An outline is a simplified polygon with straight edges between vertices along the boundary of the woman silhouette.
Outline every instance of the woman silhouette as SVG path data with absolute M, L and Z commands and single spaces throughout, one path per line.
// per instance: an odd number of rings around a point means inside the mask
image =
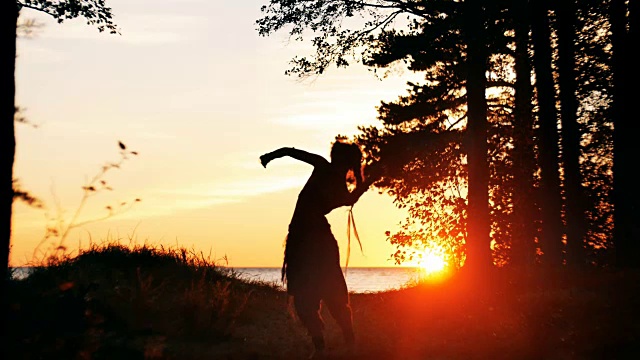
M 327 161 L 324 157 L 298 149 L 285 147 L 263 155 L 259 158 L 264 167 L 274 159 L 286 156 L 308 163 L 314 167 L 312 174 L 300 192 L 289 228 L 285 246 L 282 279 L 286 283 L 288 295 L 292 295 L 296 313 L 308 332 L 314 345 L 314 356 L 321 357 L 324 351 L 323 322 L 320 316 L 320 304 L 322 300 L 342 330 L 345 342 L 349 346 L 354 344 L 354 336 L 351 311 L 346 283 L 340 266 L 338 245 L 325 215 L 338 207 L 354 205 L 373 182 L 373 176 L 363 181 L 362 168 L 362 152 L 356 144 L 337 141 L 333 144 L 330 155 L 331 161 Z M 349 191 L 347 185 L 347 176 L 351 172 L 356 179 L 356 189 Z

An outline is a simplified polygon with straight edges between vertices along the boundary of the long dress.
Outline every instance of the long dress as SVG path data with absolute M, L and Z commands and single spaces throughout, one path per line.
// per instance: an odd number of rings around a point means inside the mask
M 347 293 L 346 285 L 341 271 L 339 249 L 326 215 L 334 209 L 342 206 L 349 205 L 349 194 L 344 173 L 336 172 L 327 161 L 326 165 L 316 166 L 309 179 L 299 194 L 295 209 L 289 227 L 285 248 L 282 276 L 287 285 L 287 292 L 293 296 L 312 293 L 321 295 L 327 292 Z

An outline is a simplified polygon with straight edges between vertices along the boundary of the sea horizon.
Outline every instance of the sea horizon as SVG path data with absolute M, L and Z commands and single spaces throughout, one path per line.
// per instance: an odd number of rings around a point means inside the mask
M 400 289 L 416 283 L 421 274 L 419 267 L 412 267 L 402 266 L 390 267 L 380 266 L 374 267 L 350 266 L 348 267 L 342 267 L 348 289 L 352 293 L 366 293 L 387 291 Z M 281 267 L 249 267 L 221 266 L 219 267 L 230 271 L 236 275 L 241 279 L 249 281 L 255 281 L 273 285 L 282 290 L 286 289 L 281 279 Z M 28 277 L 31 270 L 40 266 L 20 266 L 10 268 L 12 275 L 15 279 L 24 279 Z
M 353 293 L 362 293 L 377 292 L 395 290 L 408 286 L 409 284 L 416 283 L 421 274 L 419 267 L 350 267 L 342 268 L 349 291 Z M 267 283 L 272 284 L 281 289 L 285 289 L 281 279 L 281 267 L 228 267 L 242 279 Z

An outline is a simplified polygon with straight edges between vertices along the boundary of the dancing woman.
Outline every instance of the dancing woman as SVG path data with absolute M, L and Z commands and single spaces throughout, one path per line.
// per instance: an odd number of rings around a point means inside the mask
M 263 155 L 259 158 L 264 167 L 274 159 L 286 156 L 308 163 L 314 167 L 312 174 L 299 194 L 293 216 L 289 225 L 285 248 L 282 275 L 283 280 L 286 284 L 288 294 L 292 296 L 296 313 L 308 332 L 314 345 L 314 356 L 321 357 L 324 351 L 323 322 L 320 316 L 320 302 L 326 305 L 342 331 L 346 344 L 352 346 L 355 340 L 352 323 L 352 316 L 346 283 L 341 270 L 338 245 L 325 215 L 338 207 L 354 205 L 363 194 L 376 179 L 369 177 L 363 181 L 362 166 L 362 152 L 356 144 L 337 141 L 333 144 L 330 155 L 331 161 L 327 161 L 324 157 L 298 149 L 285 147 Z M 355 178 L 357 187 L 352 191 L 348 191 L 347 176 L 351 172 Z

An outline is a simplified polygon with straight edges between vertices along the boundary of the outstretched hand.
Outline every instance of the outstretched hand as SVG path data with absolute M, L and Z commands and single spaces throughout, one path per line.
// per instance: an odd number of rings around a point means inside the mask
M 260 157 L 260 161 L 262 166 L 266 168 L 266 165 L 272 160 L 271 155 L 270 157 L 268 153 L 261 156 Z

